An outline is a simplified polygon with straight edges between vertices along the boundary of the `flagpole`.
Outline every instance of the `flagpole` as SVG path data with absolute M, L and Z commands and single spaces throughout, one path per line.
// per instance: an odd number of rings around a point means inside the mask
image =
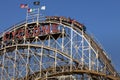
M 40 1 L 36 1 L 32 3 L 36 6 L 38 6 L 37 9 L 37 27 L 39 24 L 40 12 Z
M 28 6 L 26 9 L 27 9 L 26 12 L 26 25 L 27 23 L 28 17 L 28 13 L 29 5 Z
M 40 10 L 38 6 L 38 10 L 37 19 L 37 27 L 39 24 L 39 22 Z

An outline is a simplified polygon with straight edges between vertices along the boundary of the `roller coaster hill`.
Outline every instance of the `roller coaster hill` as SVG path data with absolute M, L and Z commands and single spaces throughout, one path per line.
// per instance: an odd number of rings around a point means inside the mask
M 53 23 L 52 22 L 52 26 L 48 25 L 50 23 L 44 23 L 42 24 L 41 25 L 43 27 L 39 27 L 41 26 L 36 24 L 35 23 L 33 28 L 32 25 L 30 24 L 27 24 L 31 27 L 25 29 L 21 27 L 21 28 L 16 27 L 12 27 L 12 29 L 9 29 L 11 30 L 6 32 L 2 35 L 4 36 L 0 38 L 1 42 L 3 41 L 5 45 L 12 45 L 13 41 L 21 42 L 20 41 L 24 39 L 22 38 L 26 37 L 26 39 L 28 38 L 32 38 L 36 36 L 42 35 L 46 35 L 52 33 L 54 34 L 58 32 L 58 33 L 62 31 L 59 29 L 58 28 L 59 24 Z M 45 21 L 46 22 L 52 21 L 56 22 L 56 21 L 60 23 L 61 22 L 65 25 L 70 26 L 70 24 L 74 25 L 75 26 L 79 29 L 84 32 L 86 31 L 86 27 L 82 24 L 81 24 L 75 20 L 69 19 L 71 18 L 66 18 L 62 16 L 63 17 L 53 16 L 46 16 Z M 26 23 L 21 24 L 23 25 Z M 13 30 L 16 29 L 15 31 Z M 30 28 L 32 27 L 32 29 Z
M 39 14 L 38 10 L 36 8 L 36 13 L 35 11 L 27 14 L 26 20 L 20 23 L 13 26 L 1 33 L 0 38 L 0 80 L 120 80 L 120 76 L 114 68 L 109 57 L 107 55 L 103 48 L 87 33 L 86 28 L 84 25 L 75 20 L 61 16 L 47 16 L 45 17 Z

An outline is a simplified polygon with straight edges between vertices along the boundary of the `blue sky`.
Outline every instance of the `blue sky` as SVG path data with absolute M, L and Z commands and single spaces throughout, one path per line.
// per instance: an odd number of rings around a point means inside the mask
M 46 9 L 43 13 L 45 14 L 43 15 L 63 16 L 70 17 L 77 20 L 87 26 L 87 32 L 90 32 L 93 37 L 97 38 L 107 52 L 107 53 L 111 58 L 114 65 L 116 69 L 120 72 L 120 34 L 120 0 L 41 0 L 41 6 L 44 5 L 46 5 Z M 1 32 L 13 25 L 25 19 L 26 14 L 26 10 L 25 9 L 21 9 L 20 6 L 21 3 L 28 3 L 32 8 L 32 2 L 37 0 L 0 0 L 0 32 Z

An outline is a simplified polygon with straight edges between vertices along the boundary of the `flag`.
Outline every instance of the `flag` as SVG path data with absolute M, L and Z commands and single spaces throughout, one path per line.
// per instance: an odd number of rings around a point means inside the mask
M 39 5 L 41 3 L 38 1 L 33 2 L 34 5 Z
M 28 8 L 28 5 L 26 4 L 20 4 L 20 8 Z
M 30 13 L 36 10 L 34 9 L 29 8 L 28 11 L 28 13 Z
M 42 6 L 41 9 L 41 10 L 45 10 L 46 8 L 46 6 Z

